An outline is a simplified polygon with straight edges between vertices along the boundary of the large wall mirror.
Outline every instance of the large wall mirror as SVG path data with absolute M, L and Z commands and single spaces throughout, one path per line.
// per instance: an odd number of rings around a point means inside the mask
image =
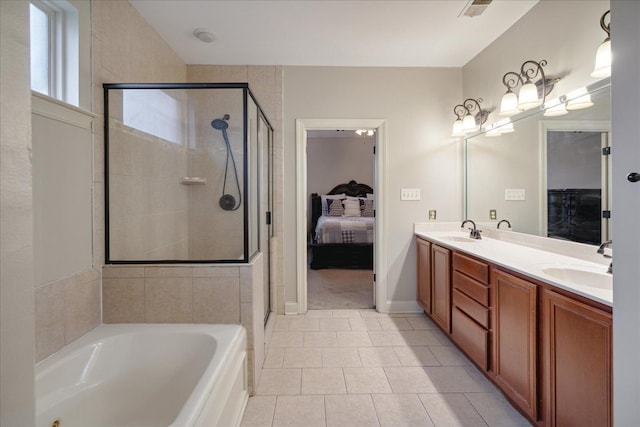
M 529 110 L 512 117 L 513 131 L 494 137 L 486 132 L 475 134 L 465 140 L 466 169 L 465 218 L 483 222 L 509 220 L 514 231 L 590 244 L 598 244 L 610 237 L 610 144 L 610 86 L 607 78 L 582 90 L 559 98 L 568 108 L 566 114 L 556 115 L 544 108 Z M 585 108 L 571 110 L 572 104 Z M 494 219 L 491 214 L 493 210 L 496 214 Z

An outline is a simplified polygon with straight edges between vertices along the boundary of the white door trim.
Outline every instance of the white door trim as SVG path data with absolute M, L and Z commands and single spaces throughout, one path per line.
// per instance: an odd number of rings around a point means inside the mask
M 386 121 L 382 119 L 296 119 L 296 228 L 297 254 L 296 258 L 297 280 L 297 313 L 301 314 L 307 312 L 307 164 L 307 130 L 322 130 L 376 128 L 376 136 L 375 174 L 374 178 L 376 222 L 375 231 L 375 249 L 374 270 L 376 274 L 375 290 L 376 300 L 376 307 L 379 312 L 388 312 L 387 292 L 386 249 L 386 205 L 385 201 L 386 183 L 385 177 L 386 143 Z M 291 310 L 287 310 L 287 314 L 293 314 Z

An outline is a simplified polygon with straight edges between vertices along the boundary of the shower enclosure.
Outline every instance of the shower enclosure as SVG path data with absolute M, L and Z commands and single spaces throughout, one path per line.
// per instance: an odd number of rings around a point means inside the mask
M 247 84 L 105 84 L 105 220 L 106 264 L 174 263 L 247 263 L 259 250 L 267 255 L 264 264 L 268 265 L 271 207 L 270 157 L 273 129 Z

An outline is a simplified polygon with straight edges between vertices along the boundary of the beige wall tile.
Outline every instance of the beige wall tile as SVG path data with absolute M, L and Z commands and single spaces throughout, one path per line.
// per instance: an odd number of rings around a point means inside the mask
M 239 279 L 234 277 L 224 278 L 226 277 L 218 278 L 193 278 L 193 321 L 199 323 L 240 323 Z
M 103 323 L 143 323 L 145 320 L 145 284 L 143 278 L 103 278 Z
M 102 278 L 119 278 L 123 277 L 130 278 L 144 278 L 144 267 L 132 267 L 114 266 L 106 265 L 102 267 Z
M 240 298 L 241 302 L 253 302 L 253 268 L 249 267 L 242 267 L 239 269 L 240 281 Z
M 193 290 L 192 279 L 188 278 L 145 278 L 145 322 L 152 323 L 185 323 L 192 322 L 192 308 Z
M 66 282 L 64 288 L 65 312 L 65 343 L 68 344 L 101 324 L 101 287 L 100 280 L 96 280 L 85 282 L 78 280 L 78 275 L 72 279 Z
M 240 268 L 236 266 L 212 266 L 208 267 L 193 267 L 193 277 L 201 278 L 212 277 L 241 277 Z
M 150 278 L 189 278 L 193 277 L 193 269 L 190 267 L 145 267 L 145 277 Z
M 36 344 L 36 362 L 41 360 L 52 354 L 62 348 L 65 344 L 65 334 L 64 330 L 65 320 L 64 287 L 64 280 L 39 287 L 35 289 L 35 308 Z

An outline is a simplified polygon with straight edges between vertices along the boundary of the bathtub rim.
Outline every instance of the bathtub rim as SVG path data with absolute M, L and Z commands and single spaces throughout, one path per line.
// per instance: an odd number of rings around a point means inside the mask
M 172 421 L 170 425 L 195 425 L 205 409 L 211 395 L 224 386 L 220 381 L 234 361 L 233 354 L 239 352 L 246 366 L 247 360 L 247 332 L 244 326 L 236 324 L 202 324 L 128 323 L 119 324 L 102 324 L 87 333 L 41 361 L 35 365 L 36 400 L 36 419 L 38 415 L 38 402 L 39 398 L 37 386 L 39 378 L 58 367 L 87 347 L 97 344 L 108 338 L 123 335 L 147 332 L 201 334 L 213 337 L 216 342 L 216 349 L 191 392 Z M 248 399 L 245 382 L 245 394 Z

